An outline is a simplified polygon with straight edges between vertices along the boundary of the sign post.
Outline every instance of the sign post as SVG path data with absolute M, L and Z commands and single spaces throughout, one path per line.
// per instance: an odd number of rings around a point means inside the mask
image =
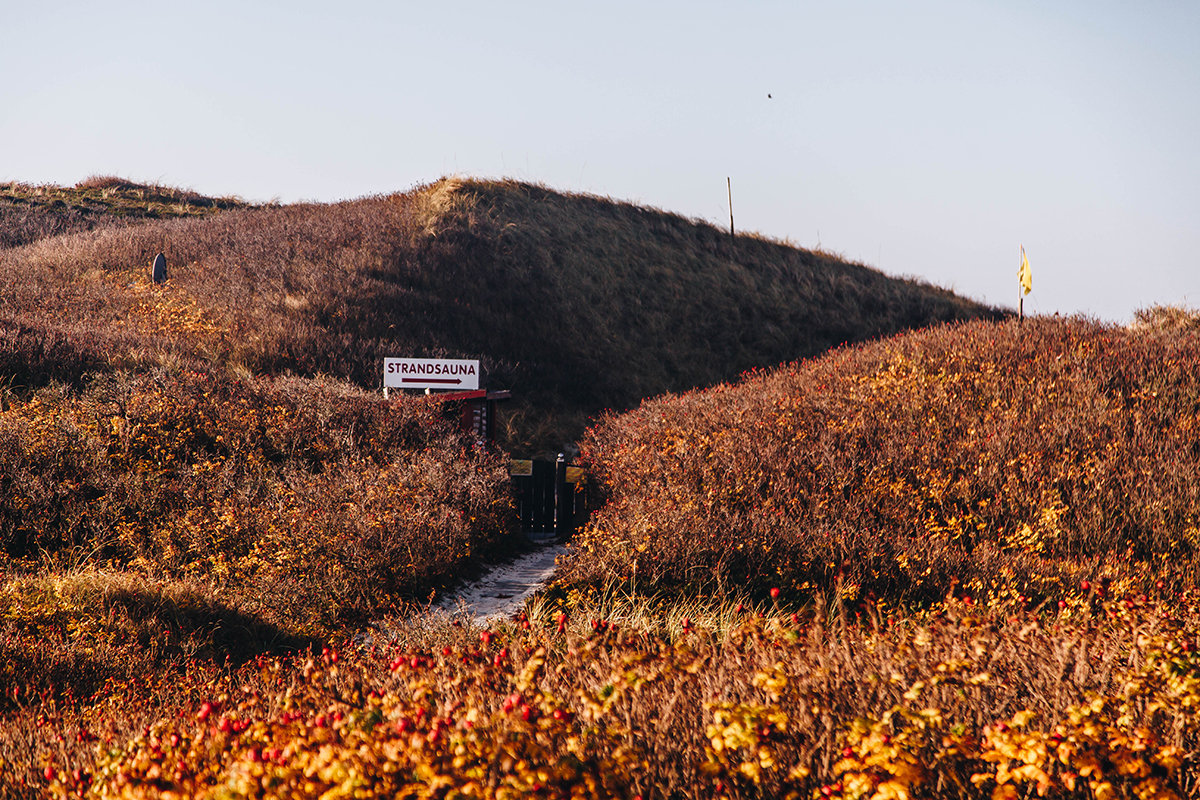
M 479 390 L 480 365 L 478 360 L 405 358 L 384 358 L 384 388 L 445 390 L 456 391 Z

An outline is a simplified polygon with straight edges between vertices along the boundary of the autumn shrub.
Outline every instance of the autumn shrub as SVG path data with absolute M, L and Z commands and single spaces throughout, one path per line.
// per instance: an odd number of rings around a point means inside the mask
M 771 605 L 743 609 L 738 623 L 721 633 L 690 625 L 668 638 L 647 628 L 590 617 L 586 604 L 564 615 L 524 616 L 493 630 L 398 619 L 372 638 L 295 656 L 261 658 L 231 670 L 189 664 L 171 688 L 154 682 L 112 682 L 74 704 L 7 714 L 0 735 L 6 789 L 56 797 L 397 797 L 801 797 L 805 798 L 1092 797 L 1182 798 L 1195 794 L 1200 696 L 1199 618 L 1195 595 L 1128 581 L 1120 586 L 1076 588 L 1060 608 L 1028 608 L 1013 602 L 986 608 L 953 599 L 917 616 L 874 605 L 860 617 L 832 607 L 793 613 Z
M 952 591 L 976 597 L 1010 594 L 1053 599 L 1078 581 L 1154 571 L 1176 586 L 1195 583 L 1200 522 L 1200 338 L 1182 331 L 1133 331 L 1077 319 L 1035 319 L 1024 322 L 962 324 L 919 331 L 746 376 L 742 383 L 648 401 L 635 411 L 606 417 L 585 437 L 584 455 L 611 498 L 583 532 L 564 579 L 577 582 L 629 579 L 682 591 L 764 591 L 773 585 L 794 598 L 832 592 L 848 603 L 871 597 L 927 604 Z
M 476 449 L 430 400 L 413 398 L 386 402 L 341 385 L 296 379 L 258 380 L 215 371 L 158 371 L 152 374 L 100 373 L 78 394 L 58 385 L 10 399 L 0 417 L 0 536 L 7 574 L 72 570 L 94 565 L 134 571 L 154 579 L 199 581 L 218 588 L 236 608 L 289 631 L 312 634 L 427 595 L 485 557 L 512 546 L 515 520 L 504 458 L 493 452 Z

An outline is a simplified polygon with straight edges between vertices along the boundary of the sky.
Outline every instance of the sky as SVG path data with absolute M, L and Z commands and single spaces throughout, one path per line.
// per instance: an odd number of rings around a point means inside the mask
M 373 2 L 35 3 L 0 0 L 0 180 L 71 185 L 91 175 L 113 175 L 254 200 L 331 201 L 410 189 L 448 175 L 506 177 L 635 202 L 728 226 L 730 179 L 735 226 L 805 247 L 820 247 L 898 276 L 915 277 L 991 304 L 1016 308 L 1021 245 L 1034 271 L 1028 314 L 1080 314 L 1127 323 L 1135 310 L 1159 303 L 1200 306 L 1200 4 L 1193 0 L 941 2 L 562 2 Z

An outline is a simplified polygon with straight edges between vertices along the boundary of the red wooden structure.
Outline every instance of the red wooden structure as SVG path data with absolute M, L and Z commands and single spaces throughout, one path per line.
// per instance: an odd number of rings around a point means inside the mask
M 494 442 L 495 410 L 496 402 L 512 398 L 509 390 L 492 391 L 480 389 L 468 391 L 443 393 L 437 395 L 438 400 L 442 403 L 443 414 L 450 419 L 457 419 L 464 432 L 474 435 L 478 441 L 490 443 Z

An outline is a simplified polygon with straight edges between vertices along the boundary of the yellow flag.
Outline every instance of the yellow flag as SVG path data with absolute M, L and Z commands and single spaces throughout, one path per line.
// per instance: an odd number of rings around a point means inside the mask
M 1025 295 L 1030 294 L 1032 287 L 1032 280 L 1031 269 L 1023 247 L 1021 245 L 1021 261 L 1018 276 L 1020 284 L 1024 291 Z

